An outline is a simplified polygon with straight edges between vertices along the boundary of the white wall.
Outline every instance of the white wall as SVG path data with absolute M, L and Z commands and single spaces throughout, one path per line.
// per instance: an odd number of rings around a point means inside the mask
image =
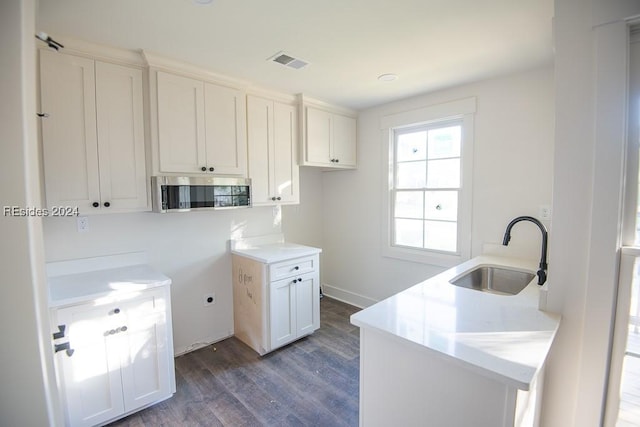
M 473 189 L 472 256 L 480 254 L 484 243 L 501 243 L 505 227 L 512 218 L 519 215 L 539 216 L 539 205 L 551 205 L 553 136 L 554 118 L 553 68 L 549 66 L 398 101 L 361 112 L 358 121 L 358 170 L 330 172 L 323 175 L 323 237 L 324 263 L 322 267 L 326 292 L 359 305 L 366 305 L 395 293 L 440 272 L 443 268 L 383 257 L 381 253 L 382 229 L 386 225 L 381 223 L 382 184 L 385 169 L 381 159 L 384 138 L 380 130 L 380 118 L 386 115 L 473 96 L 477 97 L 477 111 L 475 118 Z M 514 228 L 513 238 L 508 250 L 512 255 L 540 259 L 540 234 L 536 226 L 523 224 Z
M 46 298 L 43 274 L 44 269 L 40 218 L 10 217 L 2 215 L 0 220 L 0 275 L 2 282 L 2 296 L 0 300 L 0 334 L 2 341 L 0 372 L 0 426 L 46 426 L 60 421 L 60 414 L 53 405 L 49 389 L 53 378 L 51 342 L 46 319 Z M 35 1 L 24 0 L 0 3 L 0 38 L 3 42 L 0 60 L 2 101 L 0 108 L 0 206 L 36 206 L 39 199 L 37 157 L 34 38 L 35 28 Z
M 173 282 L 171 290 L 172 298 L 174 345 L 176 352 L 182 352 L 196 345 L 219 340 L 233 334 L 231 258 L 228 248 L 228 239 L 281 232 L 280 218 L 271 207 L 254 207 L 254 208 L 167 214 L 145 213 L 99 215 L 89 216 L 89 232 L 77 233 L 75 218 L 46 218 L 44 222 L 45 249 L 47 262 L 138 251 L 148 253 L 150 264 L 171 278 Z M 204 294 L 216 292 L 216 305 L 205 307 L 203 303 Z
M 543 426 L 600 426 L 605 394 L 613 307 L 616 295 L 623 163 L 624 152 L 627 50 L 627 27 L 622 19 L 640 14 L 640 3 L 636 0 L 555 0 L 555 43 L 556 123 L 554 159 L 554 233 L 550 235 L 549 308 L 562 314 L 562 322 L 548 362 L 543 407 Z
M 283 206 L 282 211 L 282 229 L 286 240 L 297 243 L 322 248 L 323 244 L 322 226 L 323 222 L 322 214 L 323 210 L 324 196 L 322 183 L 323 173 L 320 168 L 308 167 L 300 167 L 300 205 Z M 325 255 L 321 254 L 321 265 L 323 264 L 322 257 Z

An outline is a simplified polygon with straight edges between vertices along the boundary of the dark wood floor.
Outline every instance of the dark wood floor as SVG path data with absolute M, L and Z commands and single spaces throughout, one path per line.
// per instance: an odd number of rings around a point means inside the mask
M 177 392 L 172 398 L 109 425 L 112 426 L 357 426 L 359 394 L 359 329 L 349 323 L 349 317 L 357 308 L 326 297 L 321 300 L 321 328 L 312 335 L 262 357 L 237 339 L 231 338 L 176 358 L 176 372 Z

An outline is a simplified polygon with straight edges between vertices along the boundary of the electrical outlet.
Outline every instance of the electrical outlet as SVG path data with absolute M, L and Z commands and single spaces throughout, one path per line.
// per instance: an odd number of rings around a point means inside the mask
M 80 216 L 78 217 L 77 218 L 77 231 L 80 232 L 87 232 L 89 229 L 89 222 L 88 217 L 84 216 Z
M 214 305 L 216 301 L 215 294 L 216 293 L 208 293 L 203 296 L 203 302 L 205 307 L 209 306 Z
M 542 220 L 550 220 L 551 218 L 551 207 L 548 205 L 541 205 L 539 208 L 539 215 Z

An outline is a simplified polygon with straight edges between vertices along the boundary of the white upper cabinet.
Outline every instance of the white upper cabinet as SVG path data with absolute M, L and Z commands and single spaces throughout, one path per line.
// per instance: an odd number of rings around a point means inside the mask
M 247 98 L 247 107 L 249 176 L 252 180 L 252 204 L 257 205 L 292 204 L 299 203 L 299 168 L 297 162 L 298 126 L 297 109 L 294 105 L 249 94 Z
M 246 175 L 247 165 L 246 120 L 245 95 L 243 91 L 228 87 L 205 83 L 204 87 L 205 95 L 205 125 L 207 165 L 213 165 L 216 174 L 229 174 Z
M 356 119 L 352 117 L 339 114 L 331 114 L 331 132 L 331 156 L 337 165 L 352 167 L 356 167 Z
M 308 98 L 303 98 L 301 102 L 302 118 L 302 152 L 301 165 L 341 169 L 357 167 L 356 154 L 356 120 L 355 113 L 329 106 L 325 104 L 308 102 Z
M 40 50 L 40 79 L 41 111 L 49 116 L 42 119 L 42 142 L 46 201 L 49 208 L 60 206 L 78 207 L 80 214 L 150 210 L 146 172 L 144 134 L 142 69 L 100 61 L 85 57 Z
M 238 89 L 215 84 L 202 80 L 162 71 L 151 71 L 156 78 L 155 99 L 152 95 L 152 112 L 155 106 L 157 113 L 157 142 L 154 141 L 154 158 L 158 160 L 154 167 L 154 173 L 246 175 L 247 154 L 246 149 L 246 128 L 244 92 Z
M 158 143 L 159 147 L 160 172 L 187 172 L 192 173 L 201 172 L 201 168 L 206 166 L 207 159 L 206 154 L 204 108 L 204 85 L 201 81 L 158 71 L 157 76 Z

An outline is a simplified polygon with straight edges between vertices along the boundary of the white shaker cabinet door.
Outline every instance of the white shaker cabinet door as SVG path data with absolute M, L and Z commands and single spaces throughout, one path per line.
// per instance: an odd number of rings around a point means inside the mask
M 96 79 L 96 101 L 101 205 L 102 210 L 123 211 L 144 210 L 149 208 L 146 173 L 143 107 L 143 87 L 142 70 L 98 61 L 95 65 Z
M 59 325 L 66 325 L 68 341 L 73 352 L 68 354 L 64 349 L 56 353 L 64 394 L 68 423 L 73 426 L 94 426 L 118 416 L 124 412 L 124 403 L 122 397 L 122 381 L 120 373 L 121 353 L 120 336 L 108 332 L 115 329 L 118 315 L 113 313 L 111 309 L 103 307 L 96 307 L 91 303 L 57 310 L 56 320 Z
M 290 204 L 299 202 L 299 168 L 297 162 L 297 148 L 298 142 L 297 111 L 295 106 L 256 96 L 248 96 L 247 107 L 249 176 L 252 180 L 252 204 L 259 205 Z
M 306 158 L 304 159 L 306 163 L 331 166 L 331 118 L 331 113 L 311 107 L 305 107 L 306 121 L 306 136 L 305 140 L 306 148 Z
M 273 204 L 272 197 L 276 198 L 272 193 L 274 185 L 274 178 L 272 166 L 274 161 L 274 153 L 270 148 L 273 138 L 273 102 L 264 98 L 249 96 L 247 100 L 247 117 L 248 127 L 247 129 L 248 147 L 249 176 L 252 181 L 252 204 L 256 205 Z
M 204 95 L 204 83 L 198 80 L 159 71 L 157 71 L 157 91 L 158 133 L 160 172 L 177 173 L 202 173 L 207 171 L 205 130 Z
M 246 136 L 245 97 L 243 92 L 237 89 L 206 83 L 204 84 L 205 98 L 206 159 L 207 170 L 216 174 L 246 175 L 247 163 L 247 145 Z
M 276 348 L 295 340 L 297 336 L 296 331 L 295 285 L 294 278 L 290 278 L 270 283 L 270 308 L 269 306 L 270 315 L 271 349 Z
M 41 111 L 49 116 L 42 119 L 42 140 L 44 164 L 44 177 L 47 206 L 77 206 L 81 212 L 91 211 L 94 203 L 100 203 L 98 155 L 98 146 L 96 126 L 95 77 L 93 60 L 77 56 L 41 50 L 40 55 L 40 77 Z
M 320 327 L 319 322 L 320 318 L 319 313 L 320 308 L 319 303 L 319 279 L 317 273 L 303 275 L 299 278 L 295 286 L 296 310 L 296 336 L 303 336 L 311 333 Z
M 337 166 L 345 166 L 356 167 L 356 121 L 354 118 L 338 114 L 332 114 L 332 134 L 331 157 Z
M 126 318 L 119 327 L 127 326 L 126 333 L 122 334 L 122 359 L 121 363 L 123 392 L 125 411 L 129 411 L 158 401 L 171 394 L 170 373 L 170 360 L 172 349 L 168 349 L 167 340 L 166 303 L 163 290 L 146 291 L 140 298 L 122 305 Z
M 297 120 L 297 110 L 294 106 L 276 102 L 274 102 L 273 117 L 273 126 L 274 130 L 273 143 L 273 150 L 274 154 L 273 161 L 274 187 L 273 192 L 278 202 L 285 203 L 299 203 L 299 169 L 297 161 L 298 133 Z

